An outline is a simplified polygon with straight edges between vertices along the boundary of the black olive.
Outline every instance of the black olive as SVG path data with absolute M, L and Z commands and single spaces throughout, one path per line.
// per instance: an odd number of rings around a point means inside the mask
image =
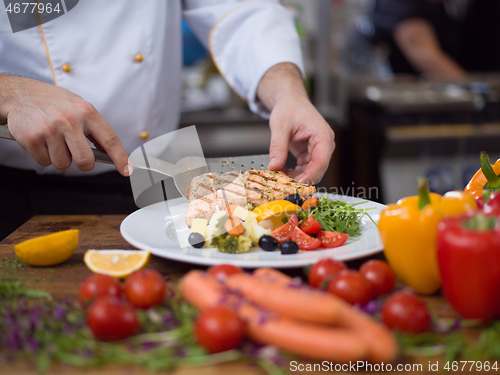
M 290 240 L 286 241 L 284 241 L 284 242 L 280 244 L 280 249 L 282 254 L 293 254 L 297 253 L 299 249 L 298 245 L 294 242 Z
M 193 232 L 189 235 L 188 240 L 189 244 L 194 247 L 197 248 L 201 248 L 203 247 L 205 243 L 205 239 L 204 236 L 197 232 Z
M 285 200 L 290 201 L 290 202 L 295 204 L 299 206 L 301 206 L 304 200 L 303 199 L 300 194 L 294 193 L 296 194 L 291 194 L 286 197 Z
M 265 251 L 273 251 L 277 249 L 278 245 L 278 240 L 275 238 L 269 235 L 263 235 L 259 240 L 259 246 Z

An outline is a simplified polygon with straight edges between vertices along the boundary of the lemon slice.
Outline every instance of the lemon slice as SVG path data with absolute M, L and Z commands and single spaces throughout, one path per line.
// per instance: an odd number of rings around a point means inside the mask
M 139 250 L 88 250 L 85 254 L 84 261 L 88 268 L 94 272 L 113 276 L 119 278 L 125 278 L 133 272 L 144 267 L 148 264 L 150 257 L 150 252 Z
M 286 200 L 276 200 L 264 204 L 259 206 L 252 211 L 253 213 L 257 214 L 257 221 L 259 222 L 265 220 L 271 220 L 274 229 L 278 228 L 284 224 L 282 220 L 286 217 L 291 217 L 295 213 L 300 212 L 301 210 L 300 206 L 297 205 Z
M 63 262 L 70 258 L 77 248 L 79 240 L 79 231 L 75 229 L 46 235 L 22 242 L 16 245 L 15 246 L 15 253 L 20 259 L 33 266 L 50 266 L 62 263 Z

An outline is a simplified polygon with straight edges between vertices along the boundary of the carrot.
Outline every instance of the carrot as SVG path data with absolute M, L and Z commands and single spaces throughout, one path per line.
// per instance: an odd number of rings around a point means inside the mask
M 204 311 L 209 308 L 219 305 L 222 301 L 224 294 L 223 288 L 221 284 L 207 273 L 199 270 L 190 270 L 183 278 L 181 284 L 181 292 L 184 298 L 195 307 L 198 311 Z
M 354 334 L 348 330 L 331 327 L 299 321 L 264 311 L 247 302 L 239 304 L 238 315 L 246 321 L 247 328 L 246 333 L 253 340 L 262 344 L 273 345 L 298 355 L 313 359 L 331 361 L 341 363 L 360 360 L 367 357 L 367 349 L 363 342 Z
M 289 285 L 292 280 L 292 278 L 275 269 L 266 267 L 262 267 L 257 269 L 253 271 L 252 275 L 258 279 L 266 282 L 285 286 Z
M 349 309 L 344 309 L 340 314 L 338 323 L 340 327 L 354 331 L 358 336 L 366 345 L 368 349 L 368 360 L 375 362 L 390 362 L 394 360 L 398 351 L 398 345 L 394 336 L 386 327 L 376 322 L 369 316 L 359 310 L 352 307 Z
M 242 205 L 238 204 L 233 204 L 231 205 L 227 205 L 226 207 L 226 211 L 230 217 L 234 217 L 234 212 L 237 207 L 242 207 Z
M 346 309 L 351 308 L 349 304 L 341 299 L 331 294 L 318 290 L 313 289 L 307 286 L 295 285 L 289 281 L 287 286 L 279 283 L 271 283 L 259 279 L 249 274 L 242 273 L 231 275 L 225 279 L 224 284 L 232 291 L 240 294 L 264 308 L 289 317 L 314 323 L 334 325 L 338 324 L 339 317 L 342 309 Z
M 238 218 L 234 217 L 235 218 L 231 217 L 230 218 L 226 220 L 224 224 L 224 228 L 229 235 L 238 236 L 242 235 L 243 234 L 245 230 L 243 226 L 241 221 Z
M 260 343 L 274 345 L 284 350 L 313 359 L 341 362 L 356 361 L 365 358 L 367 353 L 366 347 L 358 337 L 347 330 L 330 327 L 298 321 L 265 311 L 246 301 L 238 298 L 237 296 L 225 293 L 221 284 L 208 274 L 194 269 L 184 276 L 182 283 L 182 292 L 185 299 L 201 311 L 222 303 L 233 309 L 246 323 L 246 333 L 252 339 Z
M 253 277 L 266 285 L 257 287 L 255 282 L 249 282 L 255 290 L 251 291 L 249 287 L 239 284 L 238 288 L 247 298 L 263 305 L 271 310 L 293 317 L 310 321 L 321 321 L 325 323 L 329 320 L 330 324 L 335 324 L 341 327 L 352 330 L 361 338 L 368 348 L 368 359 L 375 362 L 385 362 L 393 360 L 397 353 L 397 344 L 391 332 L 361 311 L 347 304 L 341 303 L 334 307 L 330 297 L 320 296 L 316 293 L 307 296 L 306 289 L 299 293 L 300 289 L 290 288 L 293 279 L 277 270 L 265 268 L 254 271 Z M 265 291 L 266 301 L 261 301 L 259 288 Z M 320 292 L 327 296 L 330 296 L 325 292 Z M 236 288 L 236 284 L 231 287 Z
M 303 202 L 303 203 L 301 207 L 303 211 L 309 210 L 317 207 L 319 198 L 317 197 L 312 197 L 307 199 Z

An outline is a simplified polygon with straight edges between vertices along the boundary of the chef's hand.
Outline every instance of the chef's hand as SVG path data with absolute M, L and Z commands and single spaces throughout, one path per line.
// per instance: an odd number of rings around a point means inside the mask
M 42 166 L 54 165 L 57 169 L 63 170 L 69 167 L 73 159 L 81 171 L 89 171 L 94 167 L 95 159 L 87 138 L 99 148 L 104 150 L 109 154 L 117 169 L 122 175 L 127 176 L 131 173 L 131 168 L 128 164 L 128 156 L 116 134 L 93 106 L 77 95 L 72 93 L 65 89 L 35 80 L 16 76 L 0 75 L 0 124 L 8 124 L 9 130 L 18 143 Z
M 320 181 L 327 169 L 335 147 L 334 133 L 329 125 L 312 104 L 309 99 L 299 69 L 292 63 L 282 63 L 271 68 L 264 76 L 259 84 L 257 92 L 258 98 L 271 110 L 270 125 L 271 133 L 270 156 L 270 162 L 268 166 L 269 170 L 279 170 L 284 168 L 289 150 L 297 160 L 297 165 L 295 169 L 286 171 L 288 175 L 300 182 L 314 184 Z

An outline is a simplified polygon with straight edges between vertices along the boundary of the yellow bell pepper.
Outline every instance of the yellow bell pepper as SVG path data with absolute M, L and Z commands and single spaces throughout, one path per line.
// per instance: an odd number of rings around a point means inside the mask
M 401 199 L 395 204 L 390 205 L 382 211 L 379 223 L 379 230 L 384 247 L 384 254 L 387 260 L 399 278 L 407 285 L 413 288 L 419 294 L 431 294 L 437 291 L 441 284 L 436 252 L 437 226 L 443 217 L 460 214 L 476 208 L 475 200 L 468 194 L 457 191 L 448 192 L 444 196 L 434 193 L 429 193 L 429 181 L 425 178 L 420 178 L 418 182 L 418 195 Z

